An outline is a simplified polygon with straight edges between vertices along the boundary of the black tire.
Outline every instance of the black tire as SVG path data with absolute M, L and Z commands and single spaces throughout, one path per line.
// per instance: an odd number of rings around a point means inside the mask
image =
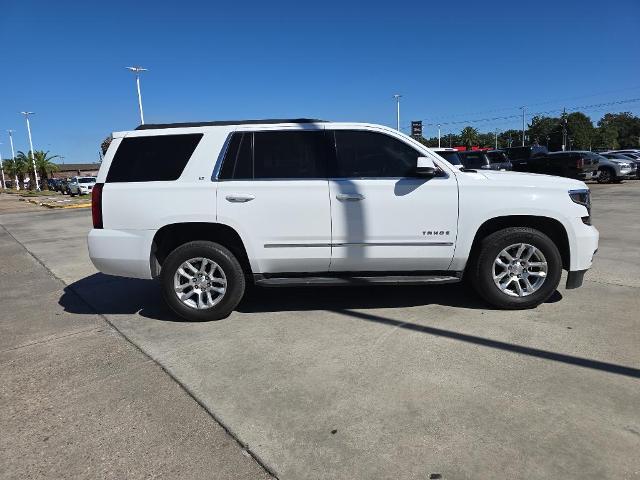
M 615 173 L 611 168 L 607 167 L 604 167 L 599 169 L 599 175 L 597 178 L 597 182 L 601 184 L 611 183 L 614 181 L 615 177 Z
M 558 248 L 550 238 L 538 230 L 524 227 L 513 227 L 498 231 L 482 239 L 477 260 L 470 265 L 470 269 L 467 273 L 474 288 L 485 301 L 492 305 L 501 309 L 523 309 L 534 308 L 547 300 L 555 291 L 560 281 L 562 270 L 562 260 Z M 494 262 L 502 250 L 517 243 L 524 243 L 536 247 L 544 256 L 547 263 L 547 275 L 537 291 L 525 296 L 512 296 L 505 293 L 496 285 L 493 279 Z
M 210 241 L 192 241 L 178 247 L 169 254 L 162 266 L 160 278 L 163 297 L 170 308 L 179 316 L 190 321 L 206 321 L 222 319 L 228 317 L 242 299 L 245 288 L 245 279 L 243 270 L 235 256 L 224 246 Z M 181 265 L 188 260 L 201 257 L 216 262 L 224 273 L 227 282 L 226 291 L 220 302 L 209 308 L 199 309 L 186 305 L 178 297 L 174 289 L 174 276 Z

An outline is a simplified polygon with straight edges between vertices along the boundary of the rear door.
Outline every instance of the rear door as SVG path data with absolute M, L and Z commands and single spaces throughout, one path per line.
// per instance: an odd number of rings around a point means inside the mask
M 331 271 L 426 271 L 447 270 L 453 257 L 457 228 L 458 210 L 458 189 L 456 177 L 449 172 L 434 178 L 418 177 L 414 174 L 418 157 L 424 155 L 402 139 L 381 131 L 338 129 L 333 132 L 337 152 L 336 163 L 331 169 L 330 188 L 332 227 L 332 247 Z
M 217 201 L 217 217 L 219 222 L 230 225 L 238 231 L 245 243 L 255 273 L 316 272 L 328 272 L 331 252 L 331 226 L 327 172 L 327 157 L 332 152 L 322 129 L 309 130 L 297 128 L 288 130 L 238 131 L 232 134 L 218 178 Z

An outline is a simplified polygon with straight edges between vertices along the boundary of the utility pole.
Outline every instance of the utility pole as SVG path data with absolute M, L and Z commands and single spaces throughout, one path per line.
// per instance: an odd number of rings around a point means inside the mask
M 524 148 L 525 144 L 525 106 L 523 106 L 519 108 L 523 109 L 522 110 L 522 145 Z
M 563 134 L 562 141 L 562 151 L 566 151 L 567 139 L 567 131 L 566 108 L 563 109 L 562 120 L 562 136 Z
M 403 96 L 399 94 L 394 94 L 393 97 L 394 98 L 396 99 L 397 107 L 397 131 L 400 131 L 400 98 Z
M 449 148 L 452 148 L 452 133 L 449 133 Z
M 15 163 L 15 154 L 13 141 L 12 137 L 13 129 L 12 131 L 11 129 L 6 131 L 9 133 L 9 134 L 12 155 L 12 159 Z M 16 186 L 16 190 L 20 190 L 19 181 L 18 177 L 16 172 L 15 178 Z
M 144 126 L 144 118 L 142 102 L 141 96 L 140 79 L 140 73 L 148 70 L 140 66 L 134 66 L 132 67 L 125 67 L 129 70 L 135 73 L 138 101 L 139 110 L 141 122 Z
M 438 124 L 438 148 L 441 148 L 441 126 L 442 125 Z
M 33 146 L 29 118 L 30 114 L 31 115 L 35 113 L 24 111 L 20 113 L 25 116 L 27 126 L 29 142 L 31 153 L 32 164 L 33 168 L 35 181 L 36 185 L 36 190 L 39 191 L 40 189 L 38 175 L 36 170 L 35 157 L 35 152 Z
M 495 148 L 497 151 L 498 147 L 498 129 L 496 129 L 495 132 Z

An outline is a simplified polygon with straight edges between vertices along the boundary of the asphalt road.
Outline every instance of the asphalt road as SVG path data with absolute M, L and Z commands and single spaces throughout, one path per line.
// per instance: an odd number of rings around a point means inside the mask
M 530 311 L 510 312 L 490 310 L 465 286 L 296 289 L 258 289 L 226 320 L 201 324 L 179 322 L 162 303 L 156 282 L 116 278 L 97 273 L 87 258 L 85 235 L 90 227 L 89 211 L 39 211 L 0 215 L 0 224 L 66 286 L 60 296 L 55 289 L 20 318 L 29 325 L 38 323 L 44 309 L 62 312 L 56 327 L 64 330 L 82 319 L 99 324 L 104 317 L 132 343 L 170 374 L 139 376 L 133 392 L 141 402 L 122 412 L 124 424 L 131 421 L 132 411 L 153 410 L 156 422 L 170 421 L 170 412 L 157 407 L 157 392 L 185 393 L 179 400 L 204 414 L 194 398 L 216 419 L 206 416 L 211 429 L 221 424 L 237 443 L 280 479 L 424 479 L 439 473 L 443 479 L 640 478 L 640 289 L 640 220 L 636 206 L 640 198 L 640 182 L 629 181 L 621 185 L 593 185 L 594 220 L 601 233 L 600 251 L 582 289 L 566 291 L 562 287 L 550 302 Z M 18 463 L 24 450 L 33 465 L 40 465 L 62 448 L 38 451 L 40 444 L 12 444 L 4 433 L 0 453 Z M 0 248 L 2 285 L 29 285 L 29 277 L 12 280 L 20 268 L 6 270 L 6 248 Z M 10 400 L 19 401 L 10 418 L 20 419 L 26 406 L 39 401 L 11 395 L 0 404 L 3 420 Z M 3 337 L 10 333 L 14 297 L 1 300 Z M 204 455 L 197 443 L 161 455 L 169 464 L 186 451 L 196 459 Z M 261 467 L 245 454 L 239 468 Z M 53 388 L 43 379 L 36 390 L 43 396 Z M 25 382 L 20 371 L 2 383 Z M 218 458 L 235 458 L 236 450 L 221 452 Z M 74 442 L 87 431 L 68 431 Z M 9 236 L 1 244 L 19 247 Z M 37 428 L 37 423 L 26 423 L 24 430 Z M 85 455 L 92 456 L 90 441 Z

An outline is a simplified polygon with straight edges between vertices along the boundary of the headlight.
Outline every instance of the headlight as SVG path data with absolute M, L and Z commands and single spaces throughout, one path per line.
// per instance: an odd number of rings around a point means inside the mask
M 572 201 L 578 204 L 585 206 L 589 215 L 582 217 L 583 224 L 584 223 L 587 225 L 591 225 L 591 217 L 590 219 L 591 208 L 590 193 L 589 189 L 581 189 L 577 190 L 571 190 L 568 192 L 570 197 Z

